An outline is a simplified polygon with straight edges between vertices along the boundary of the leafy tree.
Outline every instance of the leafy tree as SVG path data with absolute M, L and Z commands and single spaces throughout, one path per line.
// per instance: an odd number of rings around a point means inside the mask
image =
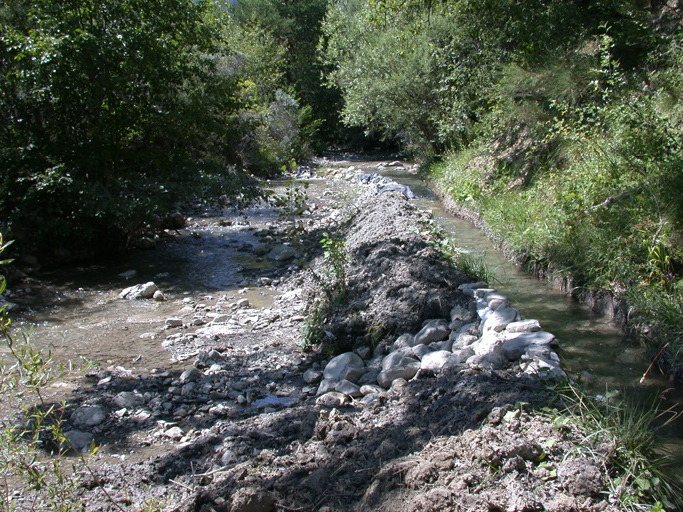
M 238 108 L 237 79 L 221 64 L 227 55 L 218 55 L 218 15 L 211 3 L 182 0 L 76 0 L 67 3 L 44 0 L 29 3 L 13 0 L 1 11 L 0 46 L 0 164 L 2 168 L 0 211 L 17 239 L 47 247 L 75 240 L 117 244 L 129 242 L 156 216 L 171 207 L 187 185 L 186 173 L 205 169 L 218 169 L 236 158 L 233 145 L 238 136 L 230 122 Z M 189 183 L 202 183 L 199 175 Z

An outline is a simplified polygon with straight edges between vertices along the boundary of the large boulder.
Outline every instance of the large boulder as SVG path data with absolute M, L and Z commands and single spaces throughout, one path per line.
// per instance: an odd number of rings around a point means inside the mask
M 414 341 L 414 345 L 427 344 L 444 340 L 449 336 L 450 332 L 448 325 L 443 319 L 435 319 L 429 321 L 415 336 Z
M 284 263 L 293 259 L 298 256 L 298 252 L 293 247 L 286 245 L 281 245 L 274 248 L 267 254 L 267 258 L 277 263 Z
M 365 365 L 362 359 L 356 354 L 352 352 L 348 352 L 335 357 L 331 360 L 324 369 L 323 378 L 338 382 L 343 380 L 347 380 L 356 383 L 365 372 Z
M 385 357 L 382 362 L 382 370 L 379 374 L 377 380 L 378 384 L 386 389 L 390 388 L 393 381 L 400 378 L 407 380 L 411 379 L 419 370 L 421 366 L 419 360 L 414 356 L 411 348 L 406 348 L 392 353 Z
M 518 310 L 502 302 L 486 319 L 483 325 L 483 331 L 492 330 L 496 332 L 500 332 L 504 330 L 507 325 L 521 318 Z
M 519 359 L 529 347 L 536 345 L 550 345 L 555 340 L 555 336 L 550 333 L 543 331 L 536 331 L 538 332 L 524 333 L 514 338 L 504 342 L 501 349 L 504 356 L 511 361 Z

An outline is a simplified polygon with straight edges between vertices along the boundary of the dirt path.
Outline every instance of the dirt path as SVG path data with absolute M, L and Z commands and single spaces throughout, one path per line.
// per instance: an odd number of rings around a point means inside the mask
M 338 403 L 320 401 L 309 372 L 321 371 L 332 354 L 325 351 L 302 352 L 300 343 L 314 301 L 322 297 L 320 278 L 326 269 L 319 242 L 326 232 L 338 236 L 349 254 L 347 297 L 321 317 L 328 346 L 357 351 L 368 359 L 386 352 L 400 333 L 416 333 L 427 319 L 446 318 L 453 307 L 470 301 L 457 287 L 471 279 L 446 264 L 434 247 L 426 213 L 415 210 L 399 191 L 373 195 L 347 179 L 354 174 L 346 163 L 327 175 L 326 190 L 298 223 L 250 221 L 253 237 L 245 252 L 269 255 L 274 263 L 266 275 L 255 272 L 250 277 L 274 292 L 273 304 L 257 308 L 242 296 L 204 296 L 177 301 L 175 315 L 181 327 L 158 327 L 156 341 L 174 356 L 175 365 L 153 370 L 106 369 L 91 373 L 73 392 L 63 428 L 104 447 L 90 463 L 94 473 L 85 475 L 76 493 L 87 511 L 160 510 L 180 512 L 357 511 L 501 510 L 511 512 L 533 511 L 614 510 L 604 479 L 610 463 L 609 447 L 586 446 L 578 433 L 556 425 L 541 409 L 549 403 L 544 384 L 534 378 L 520 375 L 518 366 L 491 371 L 455 366 L 438 373 L 420 372 L 417 377 L 374 393 L 372 399 L 345 399 Z M 277 262 L 273 249 L 291 254 Z

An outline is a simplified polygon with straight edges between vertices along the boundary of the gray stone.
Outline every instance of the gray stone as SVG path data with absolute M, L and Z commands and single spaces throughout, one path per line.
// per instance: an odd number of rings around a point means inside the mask
M 403 366 L 397 367 L 382 371 L 378 376 L 378 384 L 387 389 L 392 386 L 393 381 L 400 378 L 407 380 L 413 378 L 420 368 L 420 361 L 414 361 Z
M 165 301 L 166 299 L 164 293 L 159 290 L 158 290 L 156 291 L 155 291 L 152 298 L 156 301 L 161 302 Z
M 441 350 L 452 351 L 453 340 L 448 339 L 440 342 L 434 342 L 429 345 L 430 348 L 435 351 Z
M 534 319 L 528 319 L 515 322 L 511 322 L 511 323 L 507 325 L 505 330 L 511 333 L 527 333 L 539 331 L 541 330 L 541 326 L 538 320 Z
M 279 263 L 283 263 L 291 260 L 297 257 L 298 255 L 297 251 L 293 247 L 286 245 L 281 245 L 274 248 L 267 254 L 267 258 L 271 260 Z
M 382 365 L 381 366 L 382 370 L 388 370 L 410 364 L 416 362 L 418 362 L 411 348 L 405 348 L 387 355 L 382 361 Z
M 519 319 L 520 317 L 518 310 L 505 304 L 501 304 L 492 314 L 490 314 L 484 323 L 482 331 L 492 330 L 496 332 L 501 332 L 510 323 Z
M 504 356 L 499 352 L 494 352 L 481 355 L 474 355 L 467 359 L 466 363 L 469 367 L 484 369 L 502 369 L 507 362 Z
M 353 398 L 358 398 L 363 396 L 359 386 L 347 380 L 343 380 L 335 385 L 335 391 L 345 394 Z
M 364 407 L 369 408 L 373 408 L 381 406 L 385 398 L 384 396 L 377 393 L 369 393 L 360 400 Z
M 81 426 L 92 427 L 101 424 L 106 418 L 106 412 L 102 407 L 96 406 L 90 407 L 82 407 L 78 409 L 72 414 L 71 419 L 75 424 Z
M 191 368 L 184 371 L 181 375 L 179 379 L 180 383 L 183 384 L 198 380 L 202 376 L 202 372 L 195 368 Z
M 459 320 L 465 323 L 469 323 L 473 320 L 473 316 L 471 311 L 468 306 L 467 308 L 462 306 L 458 305 L 451 309 L 450 314 L 451 322 Z
M 376 385 L 364 385 L 360 387 L 360 391 L 364 396 L 370 394 L 374 393 L 377 394 L 384 394 L 385 392 L 384 388 L 381 387 L 375 384 Z
M 421 369 L 435 371 L 433 372 L 438 372 L 445 366 L 446 366 L 450 359 L 453 354 L 450 352 L 442 350 L 428 353 L 424 355 L 421 361 Z
M 92 434 L 85 432 L 77 430 L 71 430 L 64 433 L 70 448 L 80 453 L 88 453 L 93 442 L 94 438 Z
M 363 360 L 356 354 L 352 352 L 347 352 L 332 359 L 326 366 L 324 370 L 324 378 L 333 380 L 337 382 L 346 379 L 352 382 L 357 382 L 365 371 Z
M 404 348 L 413 346 L 415 343 L 415 338 L 412 334 L 406 333 L 398 337 L 394 343 L 392 344 L 391 351 L 395 351 Z
M 334 391 L 332 391 L 322 395 L 316 400 L 316 404 L 320 406 L 334 408 L 344 406 L 350 402 L 350 398 L 346 394 Z
M 363 375 L 357 382 L 358 386 L 362 386 L 366 384 L 373 384 L 377 382 L 377 378 L 380 372 L 380 368 L 371 368 L 366 371 Z
M 265 243 L 261 244 L 258 244 L 258 245 L 254 247 L 253 252 L 255 255 L 260 256 L 264 256 L 268 254 L 273 248 L 272 245 Z
M 553 334 L 543 331 L 536 331 L 538 332 L 524 333 L 516 337 L 505 342 L 502 346 L 502 353 L 510 360 L 514 360 L 519 359 L 529 346 L 536 345 L 550 345 L 555 339 Z
M 134 409 L 133 408 L 144 403 L 144 398 L 140 395 L 133 392 L 124 391 L 117 394 L 113 399 L 114 404 L 120 408 Z
M 212 325 L 215 324 L 223 324 L 227 323 L 230 319 L 231 318 L 229 315 L 225 314 L 219 314 L 214 317 L 212 321 Z
M 274 498 L 264 491 L 256 488 L 247 488 L 239 488 L 233 495 L 231 505 L 229 510 L 232 512 L 275 512 L 277 507 Z
M 331 379 L 323 379 L 320 383 L 317 392 L 318 395 L 323 395 L 328 392 L 333 391 L 338 381 Z
M 247 298 L 243 298 L 237 301 L 237 306 L 240 308 L 248 308 L 250 307 L 250 303 L 248 299 Z
M 131 279 L 137 275 L 137 271 L 135 270 L 129 270 L 118 274 L 118 277 L 124 279 Z
M 372 355 L 372 350 L 371 348 L 367 346 L 362 346 L 364 347 L 360 347 L 354 351 L 363 359 L 369 359 Z
M 308 384 L 316 384 L 321 381 L 323 375 L 323 371 L 312 369 L 308 369 L 303 376 L 304 381 Z
M 158 291 L 158 288 L 154 282 L 148 282 L 143 284 L 139 284 L 125 289 L 119 293 L 118 297 L 122 299 L 130 300 L 141 299 L 151 299 L 156 291 Z
M 432 352 L 432 349 L 423 344 L 419 344 L 413 347 L 412 346 L 412 351 L 415 356 L 419 359 L 421 360 L 424 356 Z
M 450 331 L 446 322 L 440 319 L 435 319 L 428 322 L 415 336 L 414 345 L 423 344 L 428 344 L 437 341 L 441 341 L 449 337 Z

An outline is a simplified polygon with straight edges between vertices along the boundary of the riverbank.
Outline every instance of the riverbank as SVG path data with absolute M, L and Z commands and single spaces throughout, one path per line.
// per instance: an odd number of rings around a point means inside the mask
M 611 318 L 630 336 L 640 340 L 647 348 L 649 361 L 653 363 L 654 370 L 663 372 L 677 387 L 683 383 L 683 362 L 678 357 L 678 342 L 672 322 L 677 325 L 671 301 L 678 300 L 661 291 L 653 297 L 647 293 L 648 280 L 643 281 L 638 290 L 610 282 L 608 287 L 601 287 L 575 272 L 572 265 L 546 254 L 538 257 L 538 241 L 531 241 L 535 235 L 532 228 L 528 227 L 529 244 L 520 243 L 517 231 L 524 228 L 517 227 L 508 231 L 500 221 L 501 214 L 494 209 L 491 213 L 485 208 L 486 199 L 482 193 L 476 201 L 469 194 L 466 201 L 459 201 L 454 197 L 460 195 L 453 192 L 453 173 L 446 170 L 447 164 L 429 177 L 431 186 L 449 212 L 477 226 L 501 249 L 508 259 L 534 276 L 547 281 L 591 308 L 594 312 Z M 497 218 L 495 226 L 487 222 L 487 214 Z M 652 305 L 658 296 L 660 303 L 657 307 Z M 534 221 L 527 219 L 523 223 L 532 225 Z M 529 211 L 524 215 L 533 216 L 534 212 Z M 549 254 L 558 249 L 547 249 Z M 466 182 L 472 187 L 471 179 Z M 506 203 L 501 199 L 503 209 Z M 514 192 L 509 192 L 509 196 L 514 196 Z M 672 317 L 665 321 L 664 316 Z M 565 229 L 572 229 L 569 224 Z M 657 311 L 663 314 L 658 317 Z M 629 279 L 630 284 L 635 280 Z
M 474 281 L 448 265 L 436 249 L 428 214 L 415 209 L 398 191 L 375 195 L 353 179 L 362 171 L 347 163 L 335 163 L 300 217 L 264 215 L 263 207 L 244 212 L 241 224 L 229 226 L 244 253 L 270 261 L 241 276 L 235 293 L 184 294 L 162 286 L 165 301 L 131 300 L 109 297 L 116 305 L 134 310 L 162 308 L 165 315 L 146 325 L 147 337 L 169 352 L 168 365 L 151 368 L 140 366 L 101 368 L 75 384 L 62 427 L 85 448 L 92 439 L 102 448 L 77 486 L 75 497 L 89 510 L 158 510 L 235 512 L 253 510 L 399 511 L 474 510 L 617 510 L 635 480 L 621 473 L 613 438 L 592 437 L 556 407 L 542 380 L 527 370 L 535 358 L 489 357 L 488 363 L 470 358 L 502 353 L 524 311 L 524 304 L 511 304 L 482 285 L 466 286 Z M 326 293 L 320 282 L 330 262 L 318 243 L 327 233 L 348 252 L 346 297 L 321 320 L 324 347 L 334 347 L 336 340 L 362 361 L 327 393 L 318 379 L 331 379 L 332 352 L 303 351 L 300 342 L 315 301 Z M 206 258 L 210 236 L 225 241 L 220 218 L 209 216 L 180 233 Z M 260 305 L 245 296 L 248 290 L 271 290 L 273 302 Z M 385 379 L 394 359 L 404 360 L 401 371 L 416 371 Z M 549 358 L 550 336 L 532 350 Z M 415 341 L 432 329 L 447 338 Z M 613 476 L 623 476 L 626 484 L 616 491 Z M 474 352 L 463 361 L 453 359 L 467 348 Z M 348 387 L 346 382 L 366 378 L 364 386 Z M 450 364 L 427 367 L 430 358 Z M 493 325 L 493 315 L 508 318 Z M 485 341 L 495 348 L 484 353 Z

